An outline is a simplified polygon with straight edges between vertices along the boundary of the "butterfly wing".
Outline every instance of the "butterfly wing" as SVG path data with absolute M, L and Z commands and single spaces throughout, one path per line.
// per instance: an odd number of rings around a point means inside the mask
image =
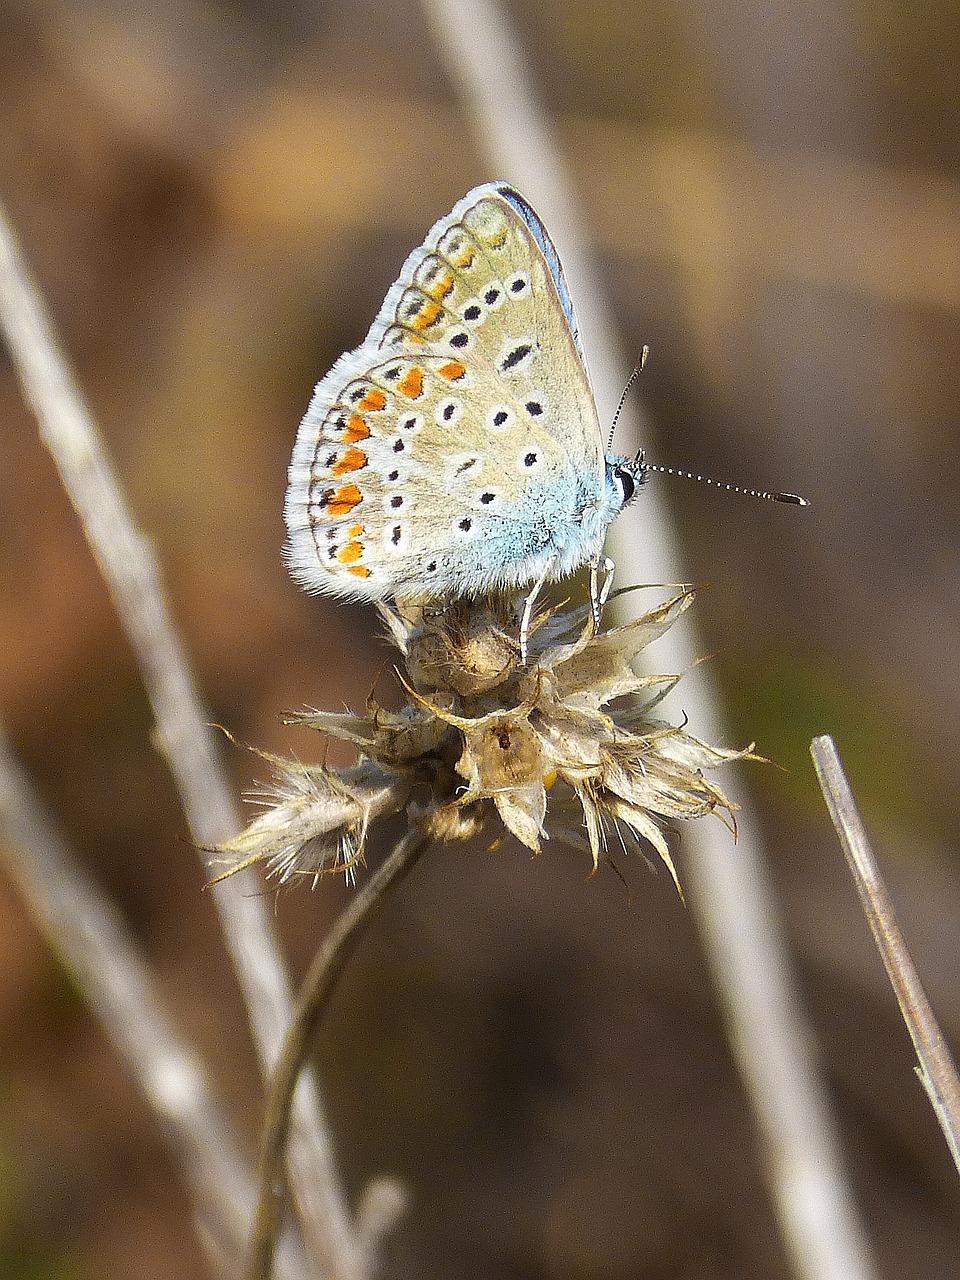
M 487 184 L 470 192 L 409 257 L 361 347 L 343 356 L 318 386 L 296 439 L 285 510 L 290 539 L 287 554 L 292 573 L 307 588 L 357 597 L 463 595 L 530 582 L 547 566 L 559 577 L 597 553 L 609 516 L 604 514 L 605 469 L 600 431 L 567 286 L 555 250 L 540 220 L 520 194 L 504 184 Z

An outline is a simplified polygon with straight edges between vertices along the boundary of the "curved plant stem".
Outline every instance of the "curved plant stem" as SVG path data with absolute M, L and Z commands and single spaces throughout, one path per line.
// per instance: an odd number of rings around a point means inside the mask
M 409 872 L 431 841 L 416 828 L 407 831 L 377 871 L 350 901 L 333 926 L 313 960 L 301 988 L 271 1082 L 263 1124 L 257 1208 L 253 1227 L 248 1272 L 249 1280 L 270 1280 L 285 1194 L 284 1159 L 292 1105 L 297 1083 L 308 1057 L 315 1031 L 323 1019 L 338 978 L 366 926 L 370 923 L 389 890 Z

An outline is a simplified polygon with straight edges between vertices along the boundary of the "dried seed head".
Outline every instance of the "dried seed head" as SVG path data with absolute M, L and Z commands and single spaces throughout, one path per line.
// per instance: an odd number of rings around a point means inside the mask
M 362 856 L 364 842 L 371 821 L 402 810 L 410 792 L 403 779 L 366 758 L 353 768 L 339 771 L 259 753 L 274 766 L 274 779 L 251 797 L 263 805 L 263 809 L 239 835 L 216 848 L 213 864 L 228 867 L 213 882 L 255 863 L 265 863 L 268 876 L 274 876 L 282 883 L 302 873 L 315 877 L 328 870 L 341 870 L 350 875 Z
M 733 823 L 734 806 L 702 772 L 752 753 L 711 747 L 653 714 L 679 675 L 639 676 L 631 664 L 693 601 L 686 590 L 624 627 L 597 631 L 590 608 L 565 608 L 540 615 L 530 636 L 530 661 L 523 665 L 516 638 L 518 601 L 505 598 L 454 601 L 441 611 L 414 607 L 380 608 L 389 633 L 404 657 L 400 680 L 409 697 L 398 711 L 387 711 L 371 700 L 362 716 L 317 711 L 300 713 L 292 719 L 354 744 L 360 759 L 346 771 L 274 760 L 278 777 L 264 797 L 270 806 L 220 852 L 238 866 L 261 860 L 280 881 L 353 866 L 361 857 L 371 823 L 406 808 L 409 820 L 441 841 L 465 839 L 496 819 L 535 853 L 549 834 L 589 849 L 595 869 L 611 831 L 651 845 L 676 877 L 663 831 L 666 823 L 713 812 Z

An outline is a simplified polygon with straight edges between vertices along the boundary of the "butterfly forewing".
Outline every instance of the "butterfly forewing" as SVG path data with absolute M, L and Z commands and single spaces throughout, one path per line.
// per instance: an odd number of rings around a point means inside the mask
M 401 345 L 415 352 L 428 343 L 470 355 L 470 365 L 486 366 L 495 384 L 507 376 L 502 362 L 526 342 L 533 345 L 533 360 L 524 360 L 514 376 L 532 375 L 534 362 L 541 381 L 563 385 L 556 412 L 545 415 L 535 427 L 558 440 L 579 466 L 587 462 L 599 470 L 602 466 L 602 446 L 594 399 L 585 368 L 570 296 L 557 254 L 541 221 L 521 195 L 503 183 L 477 188 L 432 229 L 423 245 L 410 255 L 396 284 L 392 287 L 367 339 L 383 346 Z M 521 395 L 527 388 L 515 379 L 514 390 Z
M 575 525 L 583 505 L 598 500 L 604 481 L 604 462 L 595 405 L 579 349 L 570 303 L 554 251 L 548 259 L 540 245 L 550 239 L 528 205 L 508 187 L 492 185 L 476 189 L 432 229 L 423 245 L 410 255 L 361 348 L 342 357 L 319 385 L 297 436 L 285 513 L 290 534 L 289 559 L 294 575 L 307 587 L 360 597 L 462 595 L 531 581 L 560 531 Z

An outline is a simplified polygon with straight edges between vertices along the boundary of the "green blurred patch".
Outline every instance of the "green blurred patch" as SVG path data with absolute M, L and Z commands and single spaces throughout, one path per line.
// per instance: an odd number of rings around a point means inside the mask
M 30 1013 L 33 1033 L 63 1041 L 75 1024 L 89 1017 L 88 1007 L 82 991 L 70 969 L 63 964 L 58 954 L 48 950 L 49 964 L 38 970 L 37 983 L 32 994 Z
M 919 837 L 941 839 L 946 833 L 937 816 L 941 810 L 936 801 L 936 773 L 915 730 L 917 716 L 901 689 L 881 679 L 856 681 L 824 667 L 830 655 L 815 659 L 783 652 L 767 653 L 748 665 L 719 658 L 713 666 L 723 685 L 737 740 L 756 740 L 757 750 L 779 767 L 758 769 L 751 774 L 750 785 L 770 803 L 823 812 L 823 803 L 809 754 L 809 743 L 818 734 L 828 733 L 835 739 L 864 818 L 884 827 L 911 827 Z
M 76 1268 L 65 1261 L 53 1262 L 32 1257 L 16 1256 L 18 1257 L 0 1255 L 0 1280 L 78 1280 L 79 1273 Z
M 65 1259 L 52 1259 L 27 1246 L 21 1241 L 14 1240 L 21 1232 L 16 1220 L 21 1184 L 19 1168 L 12 1156 L 4 1133 L 0 1133 L 0 1280 L 78 1280 L 78 1269 Z

